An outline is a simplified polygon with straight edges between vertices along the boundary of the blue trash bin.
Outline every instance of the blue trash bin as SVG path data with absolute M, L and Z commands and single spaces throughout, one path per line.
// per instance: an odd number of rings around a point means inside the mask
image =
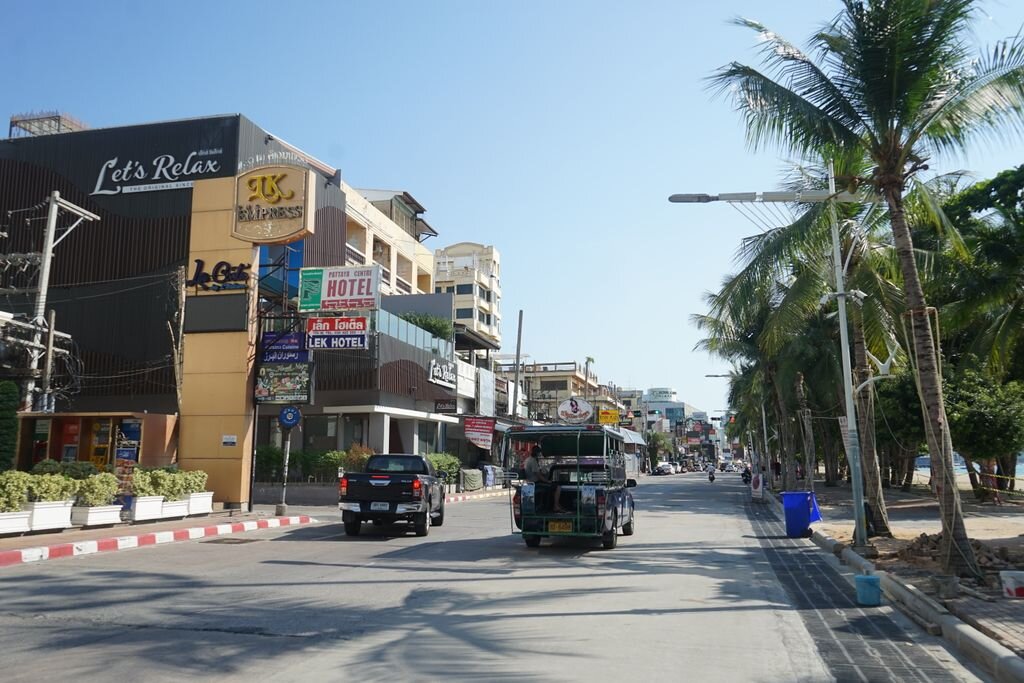
M 879 606 L 881 603 L 881 598 L 880 577 L 872 575 L 856 575 L 855 580 L 857 601 L 859 605 L 866 606 Z
M 784 510 L 787 536 L 791 538 L 801 538 L 806 537 L 810 524 L 812 493 L 805 491 L 781 493 Z

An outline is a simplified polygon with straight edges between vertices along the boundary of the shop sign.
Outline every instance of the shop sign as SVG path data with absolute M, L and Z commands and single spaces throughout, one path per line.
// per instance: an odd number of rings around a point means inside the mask
M 600 409 L 598 415 L 598 420 L 599 424 L 605 424 L 614 425 L 620 423 L 620 414 L 618 410 L 612 410 Z
M 299 312 L 310 312 L 334 310 L 349 310 L 378 309 L 380 304 L 380 289 L 381 271 L 379 265 L 367 266 L 304 268 L 300 269 L 299 296 Z
M 95 184 L 91 195 L 111 195 L 192 188 L 194 180 L 222 175 L 223 149 L 195 149 L 182 158 L 171 154 L 160 154 L 148 160 L 113 157 L 104 162 L 98 171 Z
M 449 360 L 433 358 L 430 363 L 428 378 L 429 382 L 452 389 L 456 389 L 457 377 L 456 366 L 454 362 Z
M 485 450 L 490 450 L 493 443 L 493 435 L 496 422 L 495 418 L 465 417 L 463 426 L 465 437 L 473 444 Z
M 227 261 L 220 261 L 215 264 L 210 271 L 206 271 L 206 262 L 202 259 L 195 259 L 195 267 L 192 275 L 186 282 L 186 286 L 199 288 L 205 291 L 218 291 L 246 289 L 249 281 L 251 264 L 247 263 L 232 264 Z
M 559 403 L 557 414 L 560 419 L 571 424 L 579 424 L 587 422 L 593 417 L 594 413 L 593 407 L 586 400 L 579 398 L 570 398 Z
M 261 366 L 256 377 L 255 396 L 256 402 L 262 404 L 285 403 L 310 403 L 312 399 L 312 363 L 275 363 Z
M 316 317 L 307 319 L 306 324 L 307 345 L 309 349 L 328 350 L 356 349 L 363 350 L 368 349 L 368 319 L 364 317 Z
M 621 427 L 631 427 L 633 423 L 632 419 L 623 418 L 619 420 L 618 425 Z
M 298 333 L 286 333 L 270 331 L 261 333 L 261 354 L 260 363 L 309 362 L 309 352 L 305 348 L 305 335 Z
M 236 210 L 232 235 L 238 239 L 259 244 L 281 244 L 293 242 L 308 236 L 314 232 L 314 197 L 316 185 L 314 171 L 299 167 L 276 165 L 252 169 L 238 177 L 236 184 Z
M 687 437 L 687 444 L 690 445 L 699 445 L 700 443 L 700 438 L 698 437 Z
M 434 413 L 457 413 L 457 399 L 439 399 L 434 401 Z

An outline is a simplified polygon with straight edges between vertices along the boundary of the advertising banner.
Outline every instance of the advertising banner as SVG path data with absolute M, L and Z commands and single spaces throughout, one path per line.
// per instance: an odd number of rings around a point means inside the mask
M 493 418 L 466 417 L 463 424 L 464 430 L 467 440 L 479 447 L 488 451 L 492 448 L 494 427 L 497 421 Z
M 609 410 L 603 409 L 599 410 L 598 419 L 599 424 L 604 424 L 615 425 L 620 423 L 620 414 L 618 410 Z
M 456 388 L 457 379 L 456 366 L 454 362 L 449 360 L 435 358 L 430 361 L 428 376 L 428 381 L 432 383 L 452 389 Z
M 309 362 L 309 353 L 305 346 L 305 335 L 297 332 L 286 333 L 270 331 L 261 333 L 261 354 L 260 363 Z
M 592 418 L 594 413 L 593 408 L 588 402 L 581 398 L 570 398 L 560 403 L 558 407 L 558 417 L 564 421 L 571 424 L 579 424 L 587 422 Z
M 368 319 L 364 317 L 313 317 L 306 320 L 306 341 L 308 348 L 326 350 L 351 349 L 368 349 Z
M 690 445 L 699 445 L 700 441 L 699 437 L 687 437 L 687 444 Z
M 256 380 L 255 397 L 256 402 L 261 404 L 290 403 L 310 403 L 312 399 L 312 363 L 275 363 L 266 365 L 260 367 Z
M 379 265 L 365 266 L 308 268 L 300 269 L 299 296 L 299 312 L 308 312 L 336 310 L 351 310 L 378 309 L 380 304 L 380 290 L 381 270 Z

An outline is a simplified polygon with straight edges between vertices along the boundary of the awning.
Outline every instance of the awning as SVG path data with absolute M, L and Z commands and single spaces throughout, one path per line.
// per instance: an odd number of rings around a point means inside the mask
M 387 414 L 396 418 L 410 418 L 452 424 L 459 424 L 459 418 L 454 415 L 434 413 L 423 411 L 376 405 L 360 405 L 356 406 L 324 406 L 322 413 L 327 414 L 366 414 L 370 413 Z
M 620 430 L 623 434 L 626 442 L 646 446 L 647 444 L 640 434 L 632 430 L 622 428 Z

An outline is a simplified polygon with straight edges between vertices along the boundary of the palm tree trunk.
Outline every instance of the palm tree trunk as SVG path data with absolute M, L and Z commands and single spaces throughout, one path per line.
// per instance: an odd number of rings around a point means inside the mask
M 904 449 L 901 454 L 905 462 L 904 478 L 902 486 L 902 490 L 906 492 L 910 492 L 912 485 L 916 467 L 916 450 Z
M 867 501 L 871 509 L 873 525 L 877 535 L 891 537 L 886 506 L 881 487 L 880 469 L 875 444 L 874 413 L 873 394 L 868 386 L 856 394 L 858 428 L 860 443 L 860 457 Z M 867 359 L 862 317 L 859 311 L 855 310 L 852 319 L 852 330 L 855 368 L 854 377 L 856 387 L 868 380 L 872 374 Z
M 813 492 L 813 486 L 814 466 L 816 457 L 814 436 L 811 419 L 811 413 L 808 407 L 804 385 L 804 377 L 802 373 L 798 373 L 795 385 L 796 395 L 799 407 L 801 431 L 803 439 L 804 463 L 804 471 L 805 475 L 804 484 L 804 489 Z
M 980 576 L 980 571 L 966 532 L 959 492 L 954 476 L 951 437 L 946 416 L 935 342 L 930 319 L 915 259 L 914 249 L 903 206 L 903 177 L 897 172 L 881 188 L 889 209 L 891 227 L 902 274 L 910 324 L 912 353 L 917 367 L 917 380 L 932 468 L 934 486 L 938 497 L 942 527 L 942 536 L 939 559 L 945 571 L 958 574 L 963 573 Z
M 778 430 L 778 440 L 783 479 L 782 483 L 784 492 L 795 490 L 796 484 L 796 474 L 795 459 L 793 455 L 793 444 L 789 427 L 789 417 L 781 388 L 776 381 L 772 383 L 776 391 L 777 403 L 775 408 Z
M 824 459 L 825 479 L 825 487 L 832 487 L 837 486 L 839 480 L 838 465 L 838 454 L 836 448 L 836 442 L 831 433 L 831 420 L 822 423 L 822 439 Z

